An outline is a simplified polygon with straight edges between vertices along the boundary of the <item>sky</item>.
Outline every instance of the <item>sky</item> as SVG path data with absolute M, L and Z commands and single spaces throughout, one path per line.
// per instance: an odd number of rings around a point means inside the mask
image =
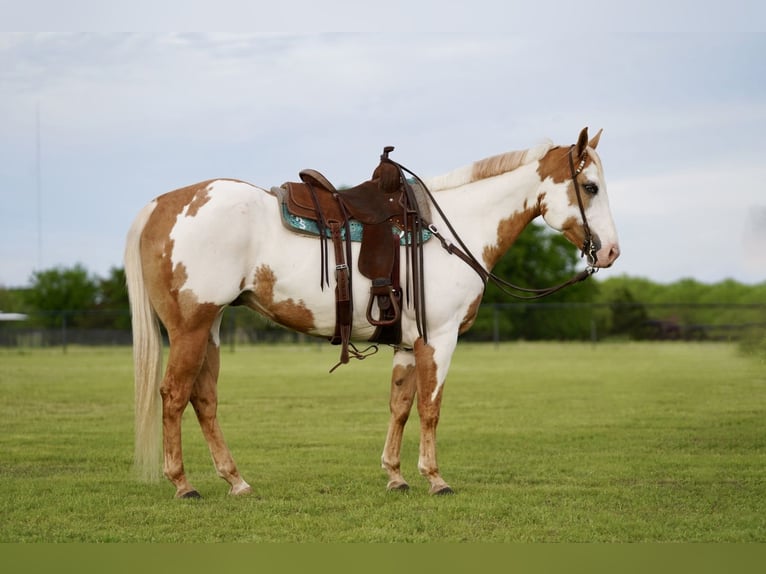
M 296 179 L 299 169 L 315 167 L 338 185 L 353 185 L 368 178 L 385 144 L 395 146 L 393 157 L 421 176 L 433 176 L 500 152 L 528 148 L 549 138 L 561 146 L 574 143 L 581 127 L 604 130 L 598 147 L 623 254 L 613 268 L 600 271 L 598 278 L 625 275 L 666 283 L 689 277 L 707 283 L 731 279 L 750 284 L 766 282 L 766 33 L 717 27 L 695 32 L 617 30 L 567 36 L 496 31 L 483 32 L 423 31 L 312 32 L 306 22 L 291 32 L 247 33 L 88 32 L 0 33 L 0 287 L 28 286 L 34 271 L 79 263 L 101 278 L 122 264 L 125 235 L 138 210 L 156 195 L 216 176 L 242 179 L 264 188 Z

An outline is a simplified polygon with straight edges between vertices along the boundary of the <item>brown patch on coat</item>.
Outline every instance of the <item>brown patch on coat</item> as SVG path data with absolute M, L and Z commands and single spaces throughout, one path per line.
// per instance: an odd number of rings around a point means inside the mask
M 558 184 L 571 181 L 567 189 L 568 203 L 572 206 L 578 206 L 578 202 L 576 193 L 574 186 L 571 182 L 572 174 L 568 156 L 569 152 L 569 148 L 557 147 L 547 153 L 540 162 L 537 170 L 542 182 L 550 177 L 554 183 Z M 584 208 L 587 208 L 591 200 L 590 196 L 582 190 L 582 173 L 577 175 L 581 190 L 581 196 L 584 203 Z M 591 153 L 585 153 L 586 160 L 581 171 L 587 168 L 594 160 Z M 544 203 L 544 194 L 540 196 L 541 214 L 544 215 L 547 208 Z M 574 157 L 576 169 L 580 160 Z
M 193 291 L 183 288 L 188 278 L 187 270 L 183 263 L 177 263 L 173 269 L 171 281 L 171 287 L 170 291 L 175 299 L 180 317 L 189 317 L 194 315 L 200 304 L 196 295 Z M 212 304 L 206 304 L 210 306 L 210 310 L 218 310 L 219 306 Z
M 274 289 L 277 279 L 275 274 L 269 266 L 261 265 L 255 271 L 253 292 L 243 293 L 240 297 L 242 302 L 280 324 L 300 332 L 308 332 L 314 330 L 315 326 L 313 313 L 307 308 L 302 300 L 297 302 L 291 298 L 281 301 L 274 301 Z
M 398 364 L 394 366 L 392 373 L 392 384 L 398 387 L 403 385 L 409 378 L 416 376 L 416 370 L 414 365 L 410 364 L 404 366 Z
M 524 211 L 514 213 L 511 217 L 501 220 L 498 226 L 496 243 L 492 245 L 486 245 L 483 250 L 482 258 L 486 267 L 491 270 L 508 250 L 523 230 L 540 212 L 538 207 L 525 207 Z
M 438 378 L 438 367 L 434 357 L 434 348 L 420 338 L 415 341 L 414 350 L 417 372 L 417 397 L 421 431 L 418 465 L 419 472 L 427 478 L 431 486 L 429 491 L 431 494 L 451 492 L 450 488 L 440 475 L 436 455 L 436 431 L 440 416 L 440 412 L 443 395 L 443 386 L 437 392 Z
M 196 216 L 200 208 L 204 205 L 210 200 L 209 189 L 209 185 L 203 188 L 199 188 L 195 194 L 191 202 L 189 203 L 187 211 L 185 215 L 188 217 L 192 217 Z
M 585 233 L 583 227 L 578 218 L 574 217 L 570 217 L 563 224 L 561 233 L 574 245 L 579 249 L 581 249 L 585 240 Z
M 460 324 L 459 329 L 459 334 L 462 334 L 469 330 L 473 325 L 476 319 L 483 296 L 483 292 L 470 304 L 463 319 Z
M 155 199 L 157 204 L 150 216 L 141 235 L 141 251 L 142 269 L 150 299 L 161 320 L 171 335 L 181 330 L 194 329 L 198 327 L 208 329 L 220 310 L 219 306 L 211 303 L 200 304 L 195 294 L 189 290 L 182 289 L 187 279 L 187 271 L 182 263 L 172 267 L 172 257 L 174 242 L 169 236 L 178 218 L 188 206 L 187 214 L 196 214 L 201 206 L 209 200 L 208 190 L 212 179 L 179 189 L 162 195 Z
M 422 407 L 422 403 L 431 403 L 431 396 L 437 385 L 437 365 L 434 359 L 435 350 L 432 346 L 424 342 L 422 338 L 418 338 L 415 342 L 414 349 L 418 379 L 418 402 Z M 439 398 L 436 403 L 440 403 Z M 437 409 L 437 418 L 438 416 L 438 407 Z
M 185 266 L 182 262 L 178 262 L 175 266 L 172 271 L 171 286 L 171 290 L 178 291 L 182 288 L 185 284 L 188 278 L 188 274 Z
M 433 396 L 438 384 L 437 373 L 437 366 L 434 356 L 434 348 L 420 338 L 415 341 L 414 348 L 417 373 L 417 401 L 421 427 L 420 453 L 418 466 L 421 474 L 427 477 L 432 486 L 443 483 L 439 473 L 438 465 L 436 459 L 436 430 L 440 417 L 440 411 L 443 394 L 441 391 Z
M 537 171 L 541 181 L 545 181 L 547 178 L 551 178 L 553 182 L 558 184 L 563 183 L 571 178 L 571 171 L 568 156 L 570 147 L 556 146 L 549 151 L 539 162 Z

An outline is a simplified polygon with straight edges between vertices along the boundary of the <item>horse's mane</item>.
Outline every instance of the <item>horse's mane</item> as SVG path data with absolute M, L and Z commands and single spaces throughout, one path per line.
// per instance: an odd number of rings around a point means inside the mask
M 512 151 L 481 159 L 467 166 L 461 167 L 442 175 L 431 178 L 427 181 L 428 188 L 435 191 L 459 187 L 480 180 L 500 175 L 542 158 L 548 151 L 554 147 L 552 142 L 548 141 L 525 150 Z

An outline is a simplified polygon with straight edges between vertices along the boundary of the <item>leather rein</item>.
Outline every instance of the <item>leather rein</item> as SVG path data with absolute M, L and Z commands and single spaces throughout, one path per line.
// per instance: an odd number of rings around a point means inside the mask
M 428 188 L 419 176 L 399 163 L 386 158 L 400 170 L 403 184 L 410 194 L 411 190 L 405 173 L 413 177 L 424 190 L 430 200 L 459 246 L 457 246 L 444 238 L 433 223 L 428 223 L 426 227 L 434 236 L 438 238 L 442 246 L 449 254 L 456 255 L 475 271 L 480 277 L 485 285 L 491 281 L 504 293 L 514 298 L 528 300 L 538 299 L 552 294 L 564 288 L 582 281 L 597 272 L 595 265 L 597 261 L 598 242 L 593 236 L 587 221 L 583 200 L 577 177 L 583 170 L 585 162 L 584 157 L 575 169 L 573 155 L 574 145 L 569 148 L 568 158 L 571 175 L 583 224 L 585 238 L 581 250 L 581 256 L 587 257 L 588 264 L 586 268 L 561 284 L 541 289 L 528 288 L 515 285 L 487 270 L 471 252 L 461 239 Z M 422 256 L 419 263 L 422 265 Z M 524 293 L 520 294 L 513 291 Z

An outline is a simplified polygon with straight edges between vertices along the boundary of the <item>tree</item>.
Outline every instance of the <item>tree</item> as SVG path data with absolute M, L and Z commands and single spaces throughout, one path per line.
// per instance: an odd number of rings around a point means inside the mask
M 90 326 L 121 329 L 130 329 L 129 302 L 124 268 L 112 267 L 107 278 L 99 278 L 97 282 L 97 291 L 94 310 L 98 311 L 90 318 Z
M 9 289 L 4 287 L 0 287 L 0 311 L 11 312 L 23 312 L 24 308 L 23 289 Z
M 56 327 L 62 324 L 62 313 L 67 313 L 67 323 L 73 326 L 80 326 L 86 322 L 84 312 L 93 308 L 98 291 L 97 281 L 89 275 L 86 269 L 80 263 L 71 268 L 58 267 L 33 273 L 31 287 L 25 294 L 26 302 L 31 309 L 41 315 L 40 322 L 47 327 Z
M 513 298 L 491 283 L 487 287 L 483 300 L 484 305 L 469 336 L 476 339 L 489 339 L 495 329 L 501 338 L 556 339 L 588 338 L 591 328 L 591 310 L 566 305 L 567 303 L 592 301 L 598 289 L 597 282 L 589 280 L 566 288 L 540 301 L 525 301 Z M 549 287 L 562 283 L 576 274 L 579 260 L 579 251 L 564 237 L 533 221 L 519 236 L 514 244 L 493 269 L 494 274 L 520 287 L 537 288 Z M 537 305 L 538 302 L 562 304 L 554 310 Z
M 612 314 L 611 329 L 611 334 L 621 335 L 625 335 L 632 339 L 645 339 L 649 334 L 647 324 L 649 317 L 645 307 L 640 302 L 636 302 L 632 292 L 626 287 L 620 287 L 612 296 L 609 305 Z

